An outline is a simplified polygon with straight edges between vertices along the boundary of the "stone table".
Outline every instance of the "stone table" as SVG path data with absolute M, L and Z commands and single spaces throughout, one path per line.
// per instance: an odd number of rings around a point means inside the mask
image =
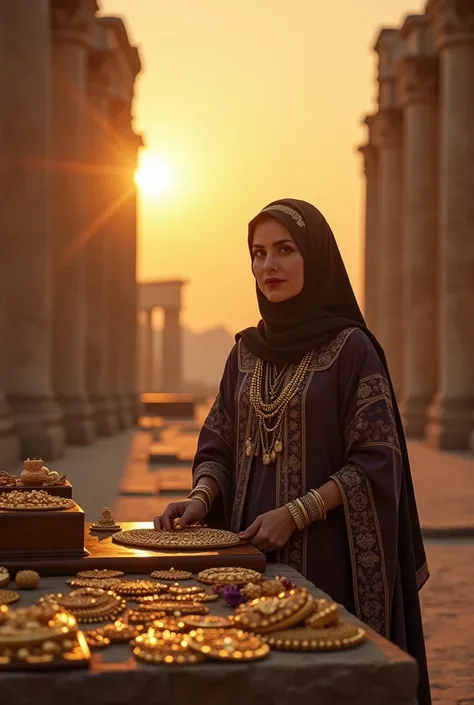
M 135 661 L 128 645 L 112 646 L 105 650 L 94 652 L 90 670 L 0 673 L 0 705 L 22 704 L 51 705 L 61 703 L 72 705 L 91 703 L 95 705 L 201 705 L 291 705 L 382 705 L 416 705 L 418 671 L 415 661 L 395 646 L 368 629 L 368 640 L 356 649 L 340 652 L 300 653 L 272 652 L 267 659 L 247 664 L 232 664 L 209 662 L 200 665 L 171 667 L 143 664 Z M 65 592 L 68 588 L 63 577 L 44 577 L 37 591 L 23 591 L 19 606 L 32 603 L 46 592 Z M 308 587 L 316 597 L 328 597 L 298 574 L 284 565 L 268 565 L 266 579 L 282 574 L 300 586 Z M 231 610 L 221 601 L 209 604 L 214 614 L 229 614 Z M 343 618 L 358 623 L 355 617 L 343 611 Z M 99 625 L 84 625 L 85 630 Z

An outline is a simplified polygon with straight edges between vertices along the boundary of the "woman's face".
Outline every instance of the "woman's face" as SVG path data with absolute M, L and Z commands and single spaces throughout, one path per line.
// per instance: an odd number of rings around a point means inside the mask
M 252 247 L 252 267 L 259 289 L 270 302 L 279 303 L 294 297 L 302 291 L 304 283 L 304 261 L 302 255 L 289 231 L 279 220 L 269 217 L 259 222 L 254 229 Z

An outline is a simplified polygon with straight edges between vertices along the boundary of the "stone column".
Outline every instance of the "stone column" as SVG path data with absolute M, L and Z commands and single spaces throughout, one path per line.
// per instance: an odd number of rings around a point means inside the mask
M 89 183 L 87 203 L 88 226 L 86 248 L 87 335 L 86 358 L 86 378 L 87 392 L 93 408 L 97 433 L 102 436 L 112 436 L 118 429 L 115 404 L 111 398 L 109 363 L 109 347 L 112 343 L 109 336 L 109 285 L 115 275 L 110 263 L 107 223 L 109 216 L 109 139 L 109 87 L 113 70 L 110 53 L 105 49 L 96 48 L 89 53 L 88 72 L 88 92 L 89 100 L 86 160 L 92 169 L 88 179 Z M 99 25 L 96 32 L 105 33 Z
M 404 108 L 403 235 L 403 289 L 404 355 L 403 392 L 401 407 L 405 430 L 409 437 L 419 439 L 424 437 L 428 407 L 437 387 L 438 367 L 437 321 L 438 317 L 438 119 L 438 65 L 434 47 L 429 44 L 431 31 L 425 16 L 411 16 L 405 22 L 401 31 L 407 45 L 407 55 L 399 65 L 399 89 Z
M 369 127 L 369 138 L 367 143 L 358 149 L 364 158 L 365 190 L 365 295 L 364 314 L 368 326 L 374 334 L 378 337 L 378 318 L 377 313 L 379 292 L 378 271 L 379 266 L 378 259 L 378 196 L 377 150 L 373 141 L 373 130 L 375 116 L 367 116 L 364 122 Z
M 162 343 L 163 347 L 162 362 L 162 391 L 176 393 L 181 391 L 182 379 L 182 356 L 181 341 L 180 312 L 180 308 L 164 308 L 164 315 L 163 334 Z
M 9 274 L 5 299 L 7 311 L 5 333 L 2 346 L 5 352 L 5 369 L 4 385 L 14 416 L 21 445 L 21 456 L 40 457 L 49 460 L 59 457 L 64 452 L 64 431 L 61 425 L 61 414 L 52 394 L 51 377 L 51 337 L 52 317 L 50 215 L 50 30 L 49 1 L 36 0 L 28 4 L 28 12 L 22 3 L 14 2 L 2 3 L 5 53 L 8 60 L 2 64 L 6 74 L 2 93 L 4 137 L 3 160 L 6 166 L 4 200 L 2 211 L 3 233 L 8 235 L 8 244 L 2 251 L 2 263 Z M 9 454 L 13 452 L 12 441 L 8 440 Z
M 0 468 L 6 469 L 18 461 L 20 454 L 19 440 L 16 436 L 12 414 L 4 394 L 4 386 L 6 378 L 6 368 L 5 345 L 0 345 Z M 4 139 L 2 122 L 5 114 L 4 103 L 7 87 L 5 80 L 5 72 L 8 56 L 4 50 L 4 42 L 5 22 L 4 5 L 0 5 L 0 93 L 2 104 L 2 109 L 0 117 L 0 152 L 5 155 L 6 143 Z M 7 333 L 6 320 L 10 273 L 6 257 L 2 255 L 0 259 L 0 341 L 7 341 Z M 2 160 L 0 164 L 0 211 L 3 216 L 8 205 L 6 194 L 7 183 L 5 171 L 5 165 Z M 9 247 L 8 230 L 2 224 L 0 231 L 0 251 L 6 255 Z
M 55 391 L 63 410 L 67 441 L 72 444 L 89 444 L 95 440 L 95 427 L 92 408 L 86 394 L 85 374 L 86 366 L 86 286 L 85 273 L 87 229 L 87 170 L 84 165 L 86 139 L 86 123 L 87 57 L 95 22 L 96 0 L 82 0 L 66 4 L 60 0 L 53 0 L 51 4 L 53 93 L 52 105 L 53 199 L 53 289 L 54 293 L 53 380 Z
M 474 210 L 474 3 L 462 3 L 451 0 L 430 0 L 427 6 L 427 14 L 435 32 L 440 58 L 441 101 L 440 106 L 440 184 L 439 206 L 440 248 L 439 386 L 430 409 L 427 438 L 434 447 L 449 450 L 466 450 L 469 446 L 469 436 L 474 424 L 474 240 L 473 232 Z
M 386 354 L 396 394 L 400 395 L 402 387 L 402 364 L 404 328 L 402 317 L 402 143 L 402 114 L 398 108 L 380 110 L 377 119 L 378 174 L 378 237 L 379 241 L 378 260 L 378 274 L 379 278 L 377 324 L 378 335 Z

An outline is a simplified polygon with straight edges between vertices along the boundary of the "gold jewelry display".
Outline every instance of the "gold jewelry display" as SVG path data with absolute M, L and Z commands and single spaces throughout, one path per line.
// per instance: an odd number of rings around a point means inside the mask
M 306 619 L 305 623 L 307 627 L 314 629 L 318 629 L 330 626 L 339 623 L 339 607 L 338 603 L 322 599 L 318 599 L 313 602 L 315 602 L 315 612 Z
M 269 386 L 268 375 L 268 368 L 261 358 L 257 358 L 250 386 L 250 402 L 257 418 L 258 425 L 256 443 L 250 436 L 246 442 L 246 456 L 260 455 L 265 465 L 275 462 L 279 453 L 283 451 L 283 424 L 288 405 L 298 391 L 308 372 L 314 352 L 310 351 L 303 358 L 294 370 L 288 383 L 276 398 L 267 402 L 264 399 L 265 387 Z M 267 370 L 267 380 L 264 380 L 264 370 Z
M 106 507 L 102 511 L 98 521 L 91 525 L 91 531 L 114 531 L 116 532 L 121 531 L 121 526 L 117 524 L 113 515 L 111 511 Z
M 269 646 L 262 641 L 257 635 L 234 629 L 201 629 L 196 632 L 192 632 L 189 636 L 189 646 L 194 650 L 207 657 L 224 661 L 251 661 L 260 659 L 265 657 L 269 654 L 270 650 Z
M 134 580 L 127 580 L 119 582 L 114 588 L 115 593 L 123 597 L 138 597 L 154 595 L 160 592 L 167 591 L 169 586 L 157 582 L 139 579 Z
M 232 617 L 222 617 L 217 615 L 213 615 L 208 615 L 203 616 L 195 615 L 190 615 L 183 617 L 182 621 L 189 630 L 200 629 L 207 629 L 211 628 L 216 629 L 216 628 L 223 629 L 234 627 L 234 623 Z
M 107 578 L 102 580 L 98 579 L 71 578 L 66 580 L 66 584 L 70 586 L 70 587 L 79 588 L 85 587 L 98 588 L 106 590 L 113 590 L 116 585 L 121 581 L 117 578 Z
M 249 600 L 252 600 L 264 596 L 268 597 L 277 596 L 285 592 L 285 590 L 282 584 L 279 580 L 266 580 L 258 583 L 250 583 L 241 589 L 241 593 Z
M 17 485 L 17 478 L 9 473 L 5 471 L 0 471 L 0 487 L 16 487 Z
M 366 633 L 363 629 L 351 624 L 341 622 L 336 625 L 317 630 L 304 627 L 300 627 L 275 632 L 265 637 L 265 641 L 273 649 L 287 651 L 334 651 L 352 648 L 362 643 L 366 638 Z
M 81 648 L 82 636 L 78 629 L 76 619 L 71 615 L 63 611 L 56 611 L 47 606 L 32 606 L 27 608 L 21 608 L 17 610 L 9 610 L 4 607 L 0 609 L 0 665 L 7 665 L 12 662 L 19 661 L 39 665 L 49 663 L 58 657 L 71 661 L 85 660 L 89 650 Z
M 159 610 L 153 611 L 138 609 L 140 610 L 130 610 L 128 613 L 128 623 L 135 625 L 143 625 L 147 626 L 156 621 L 166 617 L 167 613 Z
M 7 568 L 3 567 L 0 567 L 0 588 L 2 588 L 9 584 L 10 580 L 11 580 L 10 575 Z
M 218 567 L 203 570 L 199 572 L 196 578 L 199 582 L 211 585 L 220 584 L 244 585 L 251 582 L 259 582 L 263 579 L 261 573 L 251 569 L 230 567 Z
M 181 634 L 167 633 L 161 633 L 157 635 L 152 631 L 146 634 L 140 635 L 135 639 L 134 644 L 133 653 L 137 659 L 144 661 L 146 663 L 157 663 L 167 665 L 173 665 L 196 664 L 204 661 L 204 657 L 199 653 L 190 649 L 188 641 L 185 635 Z
M 192 578 L 192 572 L 186 571 L 176 570 L 173 566 L 168 570 L 159 570 L 151 572 L 151 577 L 158 580 L 173 581 L 183 580 L 187 580 Z
M 314 601 L 312 595 L 304 588 L 298 588 L 285 593 L 277 597 L 266 597 L 258 598 L 249 603 L 245 603 L 237 608 L 234 618 L 236 627 L 257 633 L 262 634 L 288 628 L 299 623 L 308 617 L 314 611 Z
M 57 601 L 60 607 L 72 613 L 76 618 L 78 622 L 85 623 L 90 623 L 106 621 L 114 619 L 126 610 L 126 601 L 121 597 L 110 591 L 106 591 L 96 588 L 79 588 L 64 596 L 62 595 L 58 596 Z
M 16 575 L 15 580 L 16 585 L 21 589 L 34 589 L 38 587 L 40 580 L 40 575 L 36 571 L 30 570 L 19 571 Z
M 133 529 L 124 531 L 112 537 L 113 542 L 128 546 L 156 550 L 208 550 L 233 546 L 240 543 L 239 537 L 232 532 L 204 527 L 187 527 L 179 532 L 171 531 L 156 531 L 152 529 Z
M 9 511 L 49 511 L 70 509 L 77 505 L 72 499 L 51 495 L 44 490 L 32 490 L 26 491 L 18 490 L 14 490 L 8 493 L 0 493 L 0 510 Z
M 14 604 L 20 600 L 20 594 L 13 590 L 8 590 L 0 589 L 0 606 Z
M 106 579 L 123 577 L 125 574 L 123 571 L 107 569 L 95 569 L 91 570 L 80 571 L 76 574 L 76 578 L 85 579 L 101 580 Z

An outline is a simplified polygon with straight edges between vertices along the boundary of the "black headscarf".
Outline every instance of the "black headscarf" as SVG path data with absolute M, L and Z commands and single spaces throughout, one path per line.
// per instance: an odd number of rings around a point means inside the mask
M 384 367 L 392 392 L 394 414 L 400 443 L 403 467 L 398 522 L 398 555 L 402 585 L 406 628 L 407 649 L 418 661 L 420 668 L 420 702 L 430 702 L 423 631 L 418 595 L 417 573 L 425 566 L 426 560 L 414 491 L 404 431 L 384 351 L 374 335 L 368 330 L 352 289 L 345 267 L 332 231 L 322 214 L 309 203 L 294 199 L 281 199 L 266 206 L 249 224 L 248 241 L 251 250 L 255 225 L 265 217 L 275 217 L 286 226 L 294 239 L 304 259 L 304 286 L 299 295 L 280 303 L 272 303 L 257 289 L 259 308 L 263 320 L 256 327 L 248 328 L 237 334 L 236 339 L 242 338 L 245 345 L 254 355 L 270 363 L 279 364 L 298 362 L 306 352 L 319 347 L 346 327 L 361 328 L 371 340 Z
M 248 243 L 251 252 L 254 229 L 257 223 L 266 217 L 273 217 L 281 221 L 290 232 L 304 258 L 304 287 L 297 296 L 280 303 L 271 303 L 257 286 L 257 297 L 262 320 L 257 327 L 248 328 L 237 335 L 242 338 L 247 348 L 258 357 L 270 363 L 281 364 L 298 362 L 308 350 L 317 348 L 340 331 L 351 326 L 365 328 L 365 322 L 357 302 L 332 230 L 319 210 L 307 202 L 294 199 L 283 199 L 267 205 L 249 224 Z

